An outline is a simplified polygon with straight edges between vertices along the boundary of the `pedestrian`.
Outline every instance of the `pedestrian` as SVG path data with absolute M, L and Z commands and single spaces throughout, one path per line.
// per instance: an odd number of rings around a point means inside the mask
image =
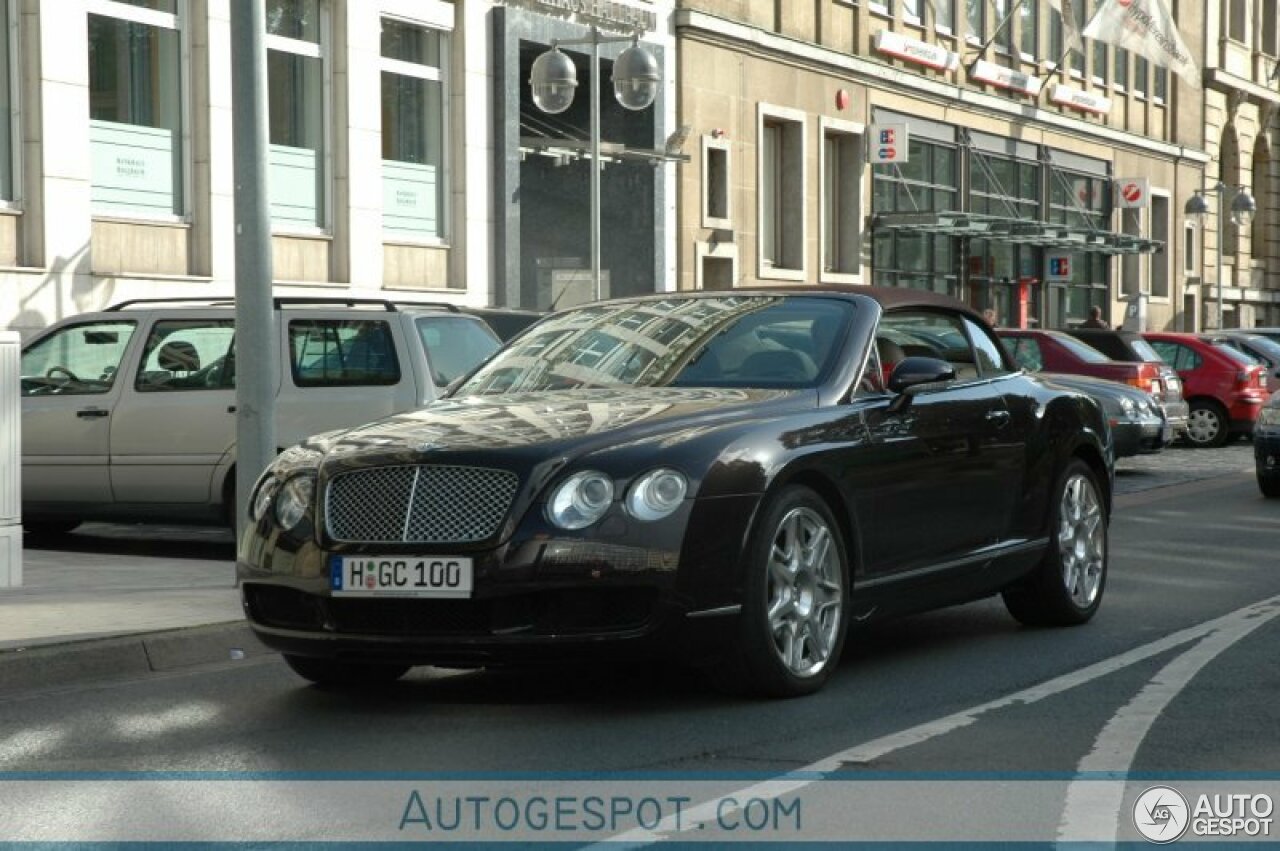
M 1109 328 L 1108 324 L 1102 319 L 1102 311 L 1099 306 L 1095 305 L 1089 308 L 1089 318 L 1082 323 L 1081 327 L 1090 328 L 1101 328 L 1105 329 Z
M 982 314 L 987 323 L 993 328 L 998 327 L 998 314 L 995 308 L 990 308 L 990 307 L 983 310 Z

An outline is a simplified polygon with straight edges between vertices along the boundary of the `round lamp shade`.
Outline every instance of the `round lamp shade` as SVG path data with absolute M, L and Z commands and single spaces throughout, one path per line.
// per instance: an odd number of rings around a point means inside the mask
M 539 109 L 550 114 L 560 114 L 571 106 L 578 83 L 576 68 L 572 60 L 557 48 L 539 55 L 532 65 L 529 81 L 534 102 Z
M 630 110 L 642 110 L 651 105 L 655 99 L 661 77 L 661 72 L 656 58 L 640 46 L 634 45 L 621 52 L 613 65 L 613 83 L 615 96 L 620 104 Z

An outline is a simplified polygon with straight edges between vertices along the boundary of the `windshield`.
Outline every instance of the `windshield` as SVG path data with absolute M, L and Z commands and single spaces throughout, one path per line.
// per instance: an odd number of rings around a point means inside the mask
M 1274 365 L 1280 365 L 1280 343 L 1266 337 L 1259 336 L 1250 338 L 1249 345 Z
M 1235 348 L 1231 345 L 1219 343 L 1213 343 L 1213 347 L 1220 352 L 1226 355 L 1241 365 L 1250 366 L 1261 364 L 1260 360 L 1247 353 Z
M 432 378 L 436 386 L 445 387 L 469 371 L 496 351 L 501 345 L 495 334 L 481 321 L 464 317 L 421 317 L 416 320 L 417 329 L 430 363 Z
M 642 300 L 593 305 L 552 316 L 493 358 L 461 387 L 456 395 L 489 394 L 524 391 L 641 386 L 800 388 L 816 386 L 828 373 L 853 311 L 851 303 L 834 299 L 761 295 Z
M 1112 362 L 1111 358 L 1089 345 L 1063 333 L 1050 332 L 1053 339 L 1078 358 L 1087 363 L 1105 363 Z

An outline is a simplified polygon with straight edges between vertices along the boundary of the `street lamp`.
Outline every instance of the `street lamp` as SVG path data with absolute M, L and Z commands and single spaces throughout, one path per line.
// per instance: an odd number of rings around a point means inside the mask
M 1217 250 L 1216 255 L 1216 313 L 1215 330 L 1221 330 L 1223 326 L 1223 252 L 1224 230 L 1222 213 L 1227 186 L 1220 181 L 1211 189 L 1217 193 L 1219 214 L 1216 219 Z M 1251 223 L 1257 209 L 1255 200 L 1244 187 L 1238 187 L 1231 203 L 1231 219 L 1236 228 L 1243 228 Z M 1210 190 L 1197 190 L 1184 206 L 1184 214 L 1197 220 L 1203 235 L 1205 220 L 1209 211 L 1209 207 L 1205 193 Z
M 553 43 L 552 49 L 537 57 L 532 66 L 529 81 L 534 102 L 542 111 L 552 114 L 564 112 L 572 104 L 577 85 L 576 69 L 571 59 L 559 50 L 561 45 L 590 45 L 592 49 L 590 91 L 590 163 L 591 275 L 594 298 L 601 299 L 600 144 L 599 48 L 601 44 L 631 42 L 631 46 L 620 53 L 614 63 L 613 84 L 615 98 L 626 109 L 636 111 L 648 108 L 655 100 L 661 77 L 659 64 L 653 56 L 638 44 L 638 36 L 603 36 L 597 27 L 591 26 L 589 38 L 577 40 L 559 40 Z

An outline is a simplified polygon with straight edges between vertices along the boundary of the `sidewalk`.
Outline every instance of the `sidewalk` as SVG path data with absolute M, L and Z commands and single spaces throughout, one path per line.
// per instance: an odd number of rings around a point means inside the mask
M 62 684 L 68 681 L 166 669 L 228 659 L 233 649 L 262 652 L 246 626 L 234 580 L 234 542 L 230 530 L 182 527 L 86 524 L 75 532 L 56 539 L 24 542 L 22 587 L 0 589 L 0 691 Z

